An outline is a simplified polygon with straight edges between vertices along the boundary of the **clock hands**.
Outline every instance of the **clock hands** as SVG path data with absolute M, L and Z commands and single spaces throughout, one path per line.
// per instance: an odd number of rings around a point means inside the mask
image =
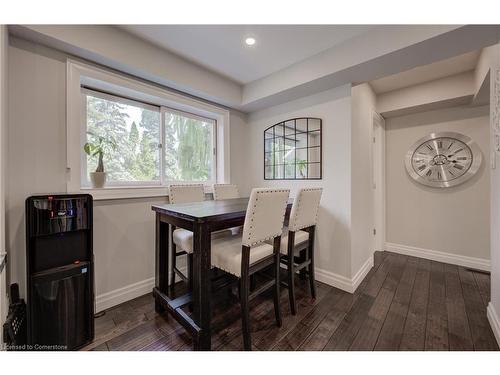
M 457 156 L 466 149 L 459 144 L 457 149 L 452 150 L 453 146 L 457 144 L 455 140 L 442 139 L 434 139 L 419 146 L 414 155 L 413 160 L 416 172 L 430 180 L 441 181 L 447 181 L 456 178 L 458 173 L 458 177 L 462 174 L 466 166 L 462 163 L 466 163 L 472 159 L 468 156 Z
M 407 154 L 405 164 L 409 175 L 417 181 L 425 185 L 436 187 L 447 187 L 454 186 L 466 180 L 476 171 L 481 161 L 481 155 L 477 153 L 475 144 L 467 137 L 461 134 L 449 132 L 434 133 L 419 140 L 414 144 Z

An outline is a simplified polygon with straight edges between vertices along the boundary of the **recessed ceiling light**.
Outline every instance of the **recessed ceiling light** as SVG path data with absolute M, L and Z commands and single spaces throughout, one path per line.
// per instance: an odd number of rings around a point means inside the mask
M 246 45 L 251 46 L 252 46 L 256 43 L 256 39 L 252 37 L 249 37 L 245 39 L 245 41 Z

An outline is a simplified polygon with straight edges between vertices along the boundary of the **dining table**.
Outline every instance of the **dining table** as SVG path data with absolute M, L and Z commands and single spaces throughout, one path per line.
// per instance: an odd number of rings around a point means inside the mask
M 166 312 L 180 323 L 192 337 L 195 350 L 211 350 L 211 342 L 211 234 L 216 231 L 238 227 L 244 224 L 249 198 L 237 198 L 224 200 L 209 200 L 189 203 L 153 205 L 152 210 L 156 213 L 155 236 L 155 286 L 152 291 L 155 299 L 155 312 L 160 313 Z M 169 295 L 169 250 L 171 236 L 169 234 L 172 228 L 182 228 L 193 232 L 193 264 L 191 290 L 179 296 Z M 289 217 L 292 201 L 287 204 L 285 220 Z M 186 305 L 190 305 L 190 309 L 184 309 Z

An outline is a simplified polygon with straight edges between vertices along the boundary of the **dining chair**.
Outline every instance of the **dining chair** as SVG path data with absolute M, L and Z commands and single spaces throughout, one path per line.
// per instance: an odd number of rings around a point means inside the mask
M 191 284 L 193 241 L 193 233 L 185 229 L 172 227 L 171 256 L 170 287 L 174 289 L 176 273 L 185 283 L 186 281 L 190 286 Z M 177 184 L 169 186 L 169 203 L 175 204 L 205 201 L 204 184 Z M 187 254 L 187 276 L 182 273 L 177 267 L 176 258 Z M 178 247 L 180 251 L 176 251 Z
M 280 285 L 279 277 L 280 259 L 280 240 L 289 194 L 289 189 L 279 189 L 257 188 L 252 190 L 246 213 L 242 235 L 212 239 L 212 251 L 211 256 L 212 266 L 222 270 L 235 276 L 239 279 L 240 287 L 240 299 L 244 345 L 245 350 L 251 350 L 251 335 L 249 311 L 249 301 L 266 290 L 273 288 L 274 309 L 276 322 L 279 328 L 282 323 L 279 303 Z M 250 294 L 250 276 L 263 269 L 273 266 L 273 278 L 265 283 Z M 268 244 L 269 239 L 273 241 L 273 245 Z
M 213 194 L 214 200 L 220 200 L 240 198 L 240 194 L 237 185 L 231 184 L 213 184 Z M 242 227 L 234 227 L 229 229 L 233 235 L 238 235 L 241 231 Z
M 290 306 L 292 315 L 296 315 L 295 283 L 295 273 L 300 270 L 309 276 L 310 289 L 312 298 L 316 298 L 316 293 L 314 263 L 314 238 L 320 201 L 323 188 L 303 188 L 298 191 L 291 210 L 288 227 L 284 228 L 281 238 L 280 248 L 282 254 L 281 261 L 287 268 L 287 280 L 286 284 L 288 289 Z
M 229 199 L 240 198 L 240 194 L 237 185 L 229 184 L 214 184 L 213 187 L 213 192 L 214 200 L 222 200 Z

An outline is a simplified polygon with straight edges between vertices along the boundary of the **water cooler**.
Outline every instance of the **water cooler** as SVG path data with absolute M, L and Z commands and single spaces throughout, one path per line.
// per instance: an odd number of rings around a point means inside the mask
M 92 239 L 92 196 L 83 194 L 77 195 L 49 195 L 29 197 L 26 201 L 26 246 L 28 325 L 27 329 L 28 343 L 34 349 L 60 350 L 62 349 L 73 350 L 83 346 L 92 341 L 94 334 L 94 273 Z

